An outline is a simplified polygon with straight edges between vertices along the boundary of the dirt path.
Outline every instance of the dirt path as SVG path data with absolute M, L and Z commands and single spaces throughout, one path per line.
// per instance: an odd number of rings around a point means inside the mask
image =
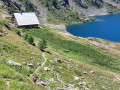
M 113 74 L 116 79 L 120 81 L 120 76 L 116 74 Z
M 44 53 L 42 55 L 45 61 L 40 65 L 42 66 L 40 66 L 36 69 L 34 73 L 36 73 L 38 70 L 39 69 L 42 67 L 43 67 L 47 60 Z

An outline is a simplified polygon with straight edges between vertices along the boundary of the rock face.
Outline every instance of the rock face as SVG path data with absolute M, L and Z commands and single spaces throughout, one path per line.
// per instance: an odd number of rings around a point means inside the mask
M 90 16 L 100 15 L 104 15 L 109 14 L 109 11 L 107 7 L 110 7 L 112 6 L 113 7 L 115 6 L 116 7 L 119 9 L 120 9 L 120 3 L 119 5 L 120 1 L 118 0 L 54 0 L 54 2 L 52 4 L 52 9 L 56 9 L 60 11 L 59 12 L 66 10 L 69 10 L 74 12 L 78 12 L 80 16 L 81 15 Z M 51 2 L 52 1 L 48 0 L 48 4 L 51 3 Z M 106 6 L 104 2 L 106 2 L 108 5 L 108 6 Z M 46 8 L 48 8 L 47 5 Z M 55 3 L 57 4 L 54 4 Z M 112 5 L 110 6 L 109 5 Z
M 20 66 L 21 68 L 22 64 L 15 62 L 11 60 L 10 59 L 7 63 L 10 65 L 16 66 Z

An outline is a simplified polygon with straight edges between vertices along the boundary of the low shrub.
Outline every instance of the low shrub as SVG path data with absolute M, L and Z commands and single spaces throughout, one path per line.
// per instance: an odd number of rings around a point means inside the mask
M 17 29 L 16 34 L 19 34 L 17 35 L 21 36 L 19 29 L 18 31 Z
M 45 51 L 43 50 L 45 49 L 47 45 L 46 46 L 46 42 L 43 38 L 42 41 L 39 41 L 38 46 L 41 51 Z
M 34 39 L 30 34 L 27 39 L 28 43 L 33 44 L 34 43 Z

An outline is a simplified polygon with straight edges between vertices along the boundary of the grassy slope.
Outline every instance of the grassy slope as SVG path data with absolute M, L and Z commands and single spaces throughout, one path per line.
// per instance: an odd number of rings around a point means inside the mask
M 65 88 L 66 86 L 63 85 L 67 84 L 67 85 L 71 84 L 76 86 L 74 87 L 84 88 L 89 87 L 87 88 L 94 89 L 116 89 L 120 88 L 119 83 L 119 74 L 117 74 L 107 71 L 108 70 L 113 71 L 119 73 L 119 56 L 113 55 L 109 53 L 99 49 L 93 46 L 90 46 L 89 43 L 91 41 L 85 41 L 81 39 L 74 37 L 68 37 L 64 38 L 66 37 L 60 34 L 62 33 L 57 31 L 57 30 L 42 26 L 44 28 L 42 29 L 38 29 L 24 30 L 24 32 L 26 32 L 34 36 L 36 45 L 38 44 L 39 40 L 43 39 L 44 37 L 47 42 L 47 47 L 48 45 L 47 51 L 50 51 L 51 54 L 47 53 L 45 53 L 45 57 L 47 58 L 47 62 L 44 66 L 51 68 L 48 72 L 43 70 L 43 67 L 38 70 L 37 73 L 33 74 L 38 74 L 39 78 L 43 81 L 47 83 L 47 84 L 51 89 L 55 89 L 57 87 L 61 87 Z M 3 57 L 0 57 L 0 89 L 7 90 L 5 89 L 12 90 L 40 90 L 38 89 L 44 90 L 45 88 L 41 86 L 35 86 L 32 82 L 32 77 L 29 76 L 31 75 L 38 66 L 37 63 L 42 63 L 44 60 L 42 56 L 41 57 L 42 53 L 37 47 L 35 47 L 29 44 L 21 37 L 15 34 L 16 29 L 17 30 L 14 26 L 10 25 L 9 24 L 9 20 L 3 19 L 0 20 L 0 25 L 5 32 L 7 32 L 4 37 L 0 37 L 0 51 L 3 55 Z M 27 66 L 23 64 L 23 67 L 19 67 L 11 66 L 6 63 L 8 60 L 12 60 L 22 64 L 24 62 L 29 63 L 27 64 L 32 63 L 35 67 L 28 70 Z M 59 63 L 54 60 L 54 58 L 58 58 L 62 60 L 62 63 Z M 83 82 L 83 81 L 88 83 L 83 87 L 84 86 L 77 83 L 82 82 Z M 81 78 L 77 81 L 73 80 L 75 76 Z M 4 26 L 6 25 L 7 23 L 10 28 L 10 30 Z M 52 82 L 49 81 L 50 78 L 54 78 L 54 81 Z M 90 71 L 94 71 L 93 75 Z M 87 74 L 82 73 L 87 71 Z M 82 42 L 87 42 L 87 44 L 86 44 Z M 106 69 L 106 71 L 104 70 L 102 69 Z M 9 81 L 9 85 L 8 87 L 8 83 Z M 72 59 L 74 60 L 69 60 Z
M 60 34 L 59 33 L 59 32 L 54 29 L 52 29 L 43 26 L 43 28 L 41 29 L 37 29 L 25 30 L 23 31 L 34 36 L 36 44 L 38 44 L 39 41 L 44 38 L 47 42 L 48 49 L 47 50 L 51 52 L 51 54 L 47 54 L 47 56 L 46 56 L 48 60 L 45 66 L 51 68 L 51 71 L 45 72 L 42 67 L 39 71 L 38 69 L 38 73 L 42 73 L 41 74 L 40 78 L 45 82 L 48 82 L 50 78 L 54 78 L 56 82 L 50 82 L 51 84 L 50 83 L 51 88 L 58 87 L 64 87 L 63 84 L 74 84 L 80 88 L 83 88 L 77 84 L 80 81 L 85 81 L 90 83 L 86 85 L 90 88 L 98 89 L 96 88 L 103 89 L 104 86 L 108 88 L 106 89 L 114 88 L 118 88 L 120 87 L 116 87 L 118 81 L 113 77 L 117 75 L 115 75 L 106 71 L 102 71 L 104 70 L 103 69 L 119 73 L 120 65 L 119 66 L 120 61 L 119 56 L 115 55 L 112 54 L 108 52 L 95 47 L 88 44 L 82 43 L 83 40 L 75 37 L 74 38 L 78 40 L 74 40 L 73 41 L 73 37 L 66 38 Z M 82 77 L 86 78 L 84 80 L 74 81 L 73 83 L 74 77 L 75 76 Z M 59 58 L 64 61 L 63 62 L 62 64 L 54 62 L 54 58 Z M 56 77 L 53 76 L 53 74 L 57 75 L 58 72 L 59 74 L 60 79 L 61 77 L 62 82 Z M 90 70 L 94 70 L 96 73 L 93 75 L 90 74 Z M 114 82 L 114 78 L 116 83 L 112 84 L 113 85 L 111 88 L 111 82 Z M 84 75 L 83 73 L 84 71 L 88 72 L 87 75 Z M 99 67 L 100 69 L 97 69 L 90 66 L 98 67 L 97 68 Z M 69 59 L 74 59 L 72 60 L 74 61 L 69 61 Z M 75 61 L 73 60 L 77 60 L 78 61 Z M 89 39 L 88 42 L 90 42 Z M 77 64 L 78 66 L 78 67 L 76 66 Z M 52 63 L 51 61 L 52 59 Z M 101 68 L 102 70 L 100 70 Z M 83 63 L 80 63 L 81 62 Z M 84 64 L 85 63 L 87 64 Z M 100 78 L 97 78 L 98 77 Z
M 32 77 L 30 77 L 30 73 L 31 75 L 37 67 L 39 62 L 41 64 L 44 60 L 41 55 L 41 52 L 36 48 L 31 45 L 30 45 L 22 38 L 15 34 L 15 32 L 10 31 L 17 29 L 10 25 L 10 29 L 12 30 L 8 30 L 4 25 L 6 23 L 2 22 L 5 20 L 1 19 L 3 20 L 0 20 L 0 25 L 4 31 L 5 32 L 7 32 L 4 37 L 0 37 L 0 53 L 2 53 L 3 57 L 0 57 L 0 79 L 2 84 L 0 84 L 0 89 L 7 90 L 37 90 L 41 89 L 45 90 L 45 88 L 41 86 L 35 86 L 32 81 Z M 18 67 L 9 65 L 6 63 L 10 60 L 23 64 L 22 65 L 22 67 Z M 22 62 L 25 62 L 26 64 L 30 64 L 32 63 L 35 67 L 33 68 L 29 68 L 28 70 L 27 66 Z M 7 87 L 7 82 L 9 82 L 9 87 Z
M 68 57 L 72 59 L 77 59 L 75 60 L 81 61 L 85 63 L 90 63 L 88 64 L 94 65 L 101 66 L 108 69 L 118 72 L 120 68 L 119 69 L 119 65 L 120 59 L 116 56 L 111 55 L 113 54 L 108 53 L 96 48 L 96 47 L 86 44 L 82 43 L 79 43 L 72 40 L 68 40 L 64 38 L 60 35 L 54 32 L 52 32 L 48 29 L 44 28 L 46 29 L 35 29 L 28 31 L 28 33 L 34 36 L 34 37 L 42 39 L 43 38 L 47 41 L 49 49 L 53 50 L 58 53 Z
M 40 29 L 32 29 L 26 30 L 28 29 L 22 30 L 25 32 L 30 34 L 34 36 L 36 45 L 37 45 L 39 41 L 43 38 L 47 41 L 47 45 L 48 45 L 47 51 L 50 51 L 51 54 L 47 53 L 45 53 L 45 57 L 47 58 L 47 62 L 44 66 L 45 68 L 45 66 L 50 68 L 50 71 L 47 72 L 43 70 L 43 67 L 38 70 L 37 73 L 33 73 L 38 75 L 38 76 L 42 81 L 46 82 L 48 86 L 50 86 L 51 89 L 55 89 L 57 87 L 61 87 L 65 88 L 64 84 L 70 85 L 69 84 L 75 85 L 75 87 L 84 88 L 88 87 L 94 89 L 102 89 L 106 88 L 109 89 L 120 88 L 119 86 L 119 82 L 117 75 L 108 71 L 104 71 L 103 69 L 96 68 L 91 66 L 95 66 L 104 67 L 104 69 L 108 69 L 113 71 L 115 72 L 119 72 L 119 64 L 118 66 L 115 64 L 119 63 L 119 59 L 115 56 L 113 56 L 109 53 L 107 53 L 104 51 L 100 50 L 95 47 L 73 40 L 73 37 L 66 38 L 59 34 L 57 33 L 61 33 L 55 30 L 56 29 L 51 29 L 47 27 L 41 26 L 44 28 Z M 7 33 L 5 36 L 0 38 L 0 47 L 2 47 L 1 51 L 4 57 L 0 57 L 1 66 L 0 68 L 2 72 L 0 74 L 1 79 L 0 80 L 2 89 L 5 85 L 5 88 L 14 89 L 19 89 L 24 90 L 28 89 L 33 90 L 33 89 L 38 90 L 38 88 L 43 88 L 39 86 L 34 86 L 32 83 L 32 78 L 30 77 L 31 78 L 27 77 L 35 70 L 35 68 L 28 70 L 25 64 L 22 68 L 18 67 L 11 66 L 6 63 L 8 60 L 12 60 L 20 63 L 24 62 L 28 63 L 32 63 L 37 66 L 37 62 L 41 62 L 40 63 L 44 61 L 38 48 L 28 44 L 27 42 L 23 40 L 23 38 L 16 35 L 14 31 L 17 29 L 10 25 L 10 30 L 7 29 L 4 25 L 5 24 L 0 24 L 2 25 L 2 29 Z M 105 64 L 100 64 L 103 62 L 99 62 L 95 63 L 97 57 L 97 60 L 101 60 L 100 57 L 103 57 L 102 60 L 105 60 Z M 79 82 L 84 82 L 82 81 L 87 82 L 86 86 L 82 87 L 82 85 L 78 85 Z M 62 60 L 62 63 L 59 63 L 54 60 L 54 58 L 58 58 Z M 109 60 L 116 61 L 111 63 L 111 62 L 107 63 L 107 59 L 105 57 L 109 58 Z M 75 75 L 76 76 L 80 78 L 82 78 L 77 81 L 74 80 Z M 6 87 L 6 83 L 8 80 L 9 82 L 10 87 Z M 50 78 L 54 78 L 54 82 L 50 82 L 49 80 Z M 95 73 L 93 74 L 89 71 L 94 71 Z M 87 72 L 87 74 L 83 74 L 83 72 Z M 77 40 L 82 41 L 82 38 Z M 95 53 L 100 53 L 98 54 L 93 54 Z M 92 56 L 92 54 L 94 55 L 96 56 Z M 73 59 L 72 61 L 69 59 Z M 75 36 L 74 39 L 76 38 Z M 75 48 L 73 47 L 76 46 Z M 83 63 L 88 63 L 86 64 Z M 116 68 L 113 67 L 115 66 Z
M 50 82 L 51 84 L 50 83 L 51 88 L 54 87 L 52 88 L 61 87 L 65 87 L 64 85 L 66 84 L 67 85 L 71 84 L 77 86 L 75 87 L 79 87 L 80 89 L 84 86 L 78 84 L 80 82 L 87 82 L 86 86 L 84 87 L 87 87 L 94 90 L 97 89 L 104 89 L 104 87 L 109 90 L 110 89 L 116 89 L 120 88 L 118 82 L 120 81 L 118 80 L 114 77 L 114 74 L 110 73 L 110 72 L 98 69 L 85 64 L 81 63 L 77 61 L 72 60 L 72 61 L 67 58 L 63 57 L 65 56 L 61 56 L 58 54 L 57 56 L 54 52 L 52 55 L 48 54 L 47 53 L 47 57 L 49 57 L 47 62 L 45 66 L 50 68 L 51 70 L 47 72 L 43 71 L 43 69 L 42 67 L 39 71 L 38 69 L 38 73 L 41 73 L 41 76 L 40 77 L 43 81 L 48 82 L 50 78 L 54 78 L 55 81 L 58 81 L 56 82 Z M 54 61 L 54 57 L 58 58 L 62 60 L 62 63 L 57 63 L 59 62 Z M 78 81 L 73 79 L 76 76 L 80 78 Z M 56 78 L 58 74 L 60 78 L 60 80 Z M 90 71 L 94 71 L 95 72 L 94 74 L 90 73 Z M 88 74 L 83 74 L 85 72 Z M 52 63 L 51 61 L 52 59 Z M 53 75 L 54 73 L 54 77 Z M 82 79 L 83 78 L 85 79 Z

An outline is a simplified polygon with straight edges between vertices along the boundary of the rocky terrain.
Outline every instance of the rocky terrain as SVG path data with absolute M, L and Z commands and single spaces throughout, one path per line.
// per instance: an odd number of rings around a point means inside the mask
M 83 21 L 87 18 L 86 17 L 98 15 L 104 15 L 108 14 L 117 13 L 120 11 L 119 8 L 120 10 L 119 0 L 6 0 L 2 0 L 7 7 L 6 8 L 9 12 L 11 15 L 14 12 L 26 11 L 35 11 L 39 17 L 41 25 L 42 24 L 47 24 L 49 21 L 49 23 L 58 24 L 75 24 L 76 21 L 76 23 L 85 22 Z M 73 22 L 69 22 L 70 19 Z M 69 21 L 68 19 L 69 17 Z M 14 8 L 16 9 L 13 9 Z

